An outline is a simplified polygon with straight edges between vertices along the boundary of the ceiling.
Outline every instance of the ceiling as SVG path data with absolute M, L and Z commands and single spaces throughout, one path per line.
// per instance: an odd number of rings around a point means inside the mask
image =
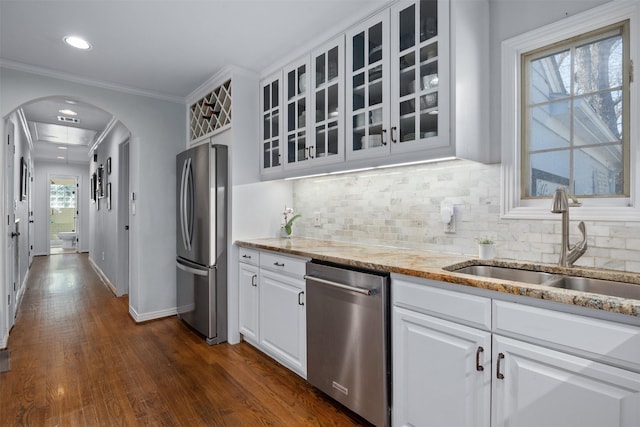
M 66 75 L 141 93 L 151 96 L 181 102 L 192 92 L 227 65 L 234 65 L 261 73 L 297 49 L 331 35 L 326 32 L 347 27 L 357 17 L 362 17 L 386 4 L 388 0 L 95 0 L 88 1 L 30 0 L 0 0 L 0 60 L 3 66 Z M 89 149 L 110 125 L 113 118 L 109 113 L 85 103 L 70 105 L 65 98 L 52 98 L 32 103 L 21 108 L 34 141 L 34 158 L 77 163 L 88 163 Z M 85 37 L 93 45 L 90 51 L 80 51 L 69 47 L 61 41 L 66 34 Z M 59 109 L 74 109 L 80 122 L 76 124 L 58 121 Z
M 28 124 L 29 131 L 33 144 L 33 156 L 35 160 L 50 160 L 68 163 L 89 163 L 89 151 L 104 135 L 113 125 L 114 117 L 106 111 L 91 105 L 68 98 L 52 97 L 34 102 L 21 107 L 20 111 Z M 71 112 L 77 113 L 75 115 L 69 114 Z

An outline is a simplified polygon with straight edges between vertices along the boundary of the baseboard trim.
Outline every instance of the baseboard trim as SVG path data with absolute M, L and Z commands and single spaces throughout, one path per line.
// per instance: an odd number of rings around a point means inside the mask
M 117 296 L 117 291 L 115 286 L 104 273 L 97 264 L 93 261 L 91 257 L 87 257 L 92 267 L 99 277 L 104 285 L 109 289 L 110 289 L 114 296 Z
M 129 306 L 129 313 L 130 315 L 136 323 L 140 323 L 158 319 L 177 315 L 177 309 L 173 308 L 144 313 L 139 313 L 131 306 Z

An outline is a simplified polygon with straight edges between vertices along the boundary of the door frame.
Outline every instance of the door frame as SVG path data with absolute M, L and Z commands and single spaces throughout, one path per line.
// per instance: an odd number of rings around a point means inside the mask
M 47 176 L 47 213 L 50 217 L 51 208 L 50 201 L 50 192 L 51 180 L 55 178 L 68 179 L 74 179 L 76 184 L 76 212 L 75 216 L 76 244 L 76 252 L 79 252 L 80 232 L 80 210 L 81 202 L 80 177 L 77 175 L 70 175 L 54 173 L 49 173 Z M 50 220 L 46 220 L 47 244 L 47 256 L 51 255 L 50 223 Z
M 117 194 L 117 245 L 118 249 L 116 287 L 116 294 L 119 296 L 129 293 L 130 269 L 130 246 L 129 231 L 127 228 L 131 225 L 129 200 L 130 178 L 130 138 L 128 138 L 118 145 L 118 184 L 115 190 Z

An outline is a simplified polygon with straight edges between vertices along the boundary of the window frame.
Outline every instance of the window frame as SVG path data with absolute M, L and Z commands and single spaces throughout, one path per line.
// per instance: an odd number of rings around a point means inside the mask
M 595 8 L 536 29 L 504 41 L 502 45 L 502 102 L 501 125 L 502 130 L 501 217 L 507 219 L 555 219 L 556 215 L 550 213 L 551 198 L 523 198 L 522 165 L 522 95 L 523 55 L 542 48 L 570 40 L 628 20 L 629 24 L 629 53 L 631 64 L 637 63 L 640 36 L 637 19 L 639 6 L 637 2 L 621 1 L 614 1 Z M 586 197 L 579 199 L 583 204 L 581 208 L 572 210 L 572 218 L 588 220 L 631 221 L 640 221 L 640 168 L 637 164 L 640 160 L 640 117 L 638 105 L 638 80 L 633 74 L 629 87 L 629 113 L 628 117 L 629 133 L 629 197 Z

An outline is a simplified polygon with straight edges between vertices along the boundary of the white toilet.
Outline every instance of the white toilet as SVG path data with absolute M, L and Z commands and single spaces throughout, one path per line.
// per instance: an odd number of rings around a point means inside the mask
M 73 248 L 75 244 L 77 237 L 77 233 L 75 232 L 58 232 L 58 236 L 62 241 L 62 247 L 65 248 Z

